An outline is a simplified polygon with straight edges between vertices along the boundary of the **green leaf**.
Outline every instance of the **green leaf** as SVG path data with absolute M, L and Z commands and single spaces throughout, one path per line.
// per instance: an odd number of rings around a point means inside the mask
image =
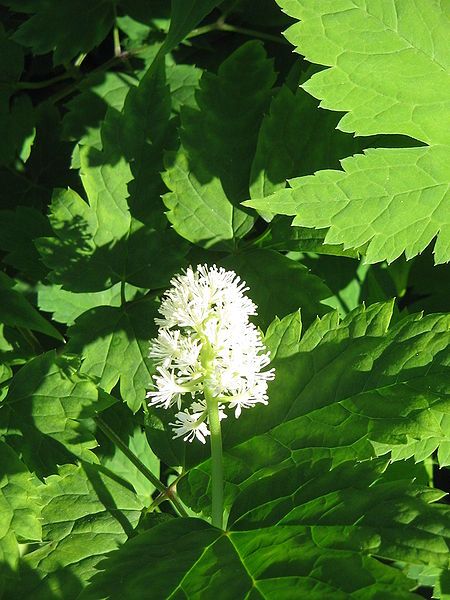
M 119 6 L 121 10 L 127 16 L 118 17 L 117 22 L 118 26 L 126 33 L 133 43 L 140 44 L 145 41 L 151 31 L 163 32 L 167 32 L 169 28 L 171 9 L 170 3 L 165 0 L 152 0 L 149 2 L 146 0 L 120 0 Z
M 320 99 L 322 108 L 346 112 L 339 124 L 340 130 L 361 135 L 372 135 L 382 132 L 408 135 L 428 144 L 448 144 L 450 140 L 448 128 L 436 117 L 436 111 L 440 111 L 443 118 L 448 118 L 448 49 L 445 44 L 449 26 L 448 13 L 440 2 L 432 3 L 422 0 L 415 6 L 402 6 L 401 2 L 393 2 L 383 11 L 384 4 L 379 0 L 368 6 L 364 1 L 358 0 L 349 7 L 345 2 L 334 6 L 325 1 L 315 2 L 311 0 L 279 0 L 278 4 L 291 16 L 302 21 L 288 28 L 285 36 L 308 61 L 329 67 L 314 75 L 303 87 L 314 96 Z
M 169 30 L 162 49 L 165 53 L 169 52 L 183 40 L 196 26 L 206 16 L 220 3 L 220 0 L 191 0 L 188 4 L 182 0 L 171 0 L 171 17 Z
M 6 562 L 15 568 L 19 555 L 17 541 L 24 542 L 31 542 L 40 541 L 42 536 L 38 487 L 39 481 L 26 467 L 14 451 L 4 442 L 0 440 L 0 558 L 1 562 Z
M 293 17 L 302 21 L 288 28 L 287 37 L 309 61 L 329 67 L 315 74 L 303 87 L 321 101 L 320 107 L 346 112 L 337 126 L 343 131 L 364 135 L 382 133 L 407 135 L 428 145 L 420 148 L 366 150 L 364 155 L 342 161 L 343 171 L 322 171 L 313 176 L 291 180 L 292 190 L 281 190 L 266 198 L 253 200 L 244 204 L 266 212 L 296 215 L 293 225 L 329 229 L 324 243 L 343 244 L 345 248 L 358 248 L 367 243 L 365 262 L 393 261 L 403 253 L 409 258 L 421 253 L 436 236 L 434 251 L 436 264 L 449 261 L 450 234 L 448 182 L 449 146 L 449 58 L 445 43 L 450 27 L 448 16 L 439 2 L 431 3 L 421 0 L 418 6 L 405 7 L 393 1 L 385 11 L 383 1 L 378 0 L 370 5 L 358 0 L 350 6 L 345 3 L 331 7 L 327 1 L 301 0 L 279 0 L 279 4 Z
M 137 423 L 134 417 L 127 407 L 123 405 L 114 405 L 110 410 L 102 412 L 102 420 L 106 422 L 128 447 L 131 452 L 157 477 L 159 478 L 160 462 L 151 449 L 141 425 Z M 98 435 L 100 460 L 102 465 L 131 485 L 146 505 L 150 505 L 155 488 L 143 474 L 134 466 L 123 452 L 106 438 Z
M 40 260 L 39 255 L 33 242 L 34 238 L 46 236 L 52 233 L 47 219 L 37 210 L 30 207 L 18 206 L 15 210 L 4 210 L 0 211 L 0 247 L 7 252 L 4 259 L 5 263 L 13 266 L 20 271 L 35 280 L 43 279 L 47 275 L 47 270 Z
M 334 256 L 344 257 L 359 258 L 360 254 L 357 250 L 345 250 L 342 245 L 331 245 L 323 243 L 326 237 L 326 229 L 315 229 L 303 227 L 292 226 L 291 219 L 278 215 L 271 220 L 270 227 L 264 239 L 258 243 L 258 246 L 279 251 L 309 252 Z M 266 217 L 272 218 L 274 216 L 267 212 Z
M 86 171 L 84 181 L 91 195 L 89 205 L 73 190 L 56 190 L 53 196 L 50 215 L 50 222 L 57 237 L 38 238 L 35 242 L 44 262 L 52 271 L 49 276 L 52 282 L 62 284 L 64 288 L 75 292 L 100 291 L 121 280 L 121 269 L 124 259 L 123 248 L 117 246 L 118 242 L 128 233 L 130 225 L 130 217 L 125 199 L 127 195 L 126 184 L 128 167 L 123 161 L 121 167 L 113 168 L 107 165 L 91 169 L 85 164 Z
M 197 108 L 196 95 L 201 80 L 202 70 L 193 65 L 177 64 L 168 64 L 167 69 L 167 79 L 170 89 L 172 109 L 175 113 L 179 113 L 183 107 Z
M 60 340 L 64 339 L 58 331 L 45 319 L 41 316 L 38 312 L 26 299 L 21 293 L 13 289 L 14 281 L 1 272 L 0 275 L 0 292 L 1 296 L 0 317 L 0 321 L 6 325 L 38 331 L 56 339 Z
M 72 148 L 70 144 L 61 140 L 60 125 L 61 120 L 58 108 L 50 101 L 41 101 L 34 109 L 36 121 L 36 135 L 31 149 L 31 153 L 25 165 L 20 160 L 16 160 L 10 167 L 5 168 L 1 171 L 2 183 L 0 190 L 0 203 L 3 208 L 14 210 L 19 206 L 39 208 L 48 204 L 54 187 L 65 187 L 69 185 L 78 185 L 78 175 L 69 170 L 69 161 Z M 27 239 L 27 247 L 31 244 L 33 240 Z M 48 223 L 45 231 L 41 233 L 46 235 L 48 228 Z M 25 237 L 23 231 L 19 238 Z M 32 92 L 33 96 L 40 92 Z M 34 275 L 33 280 L 38 279 Z
M 335 129 L 339 117 L 331 112 L 317 110 L 317 102 L 301 89 L 294 94 L 285 84 L 272 99 L 269 113 L 264 117 L 259 134 L 257 150 L 252 165 L 250 193 L 251 198 L 261 198 L 285 187 L 287 178 L 302 175 L 308 175 L 322 168 L 338 167 L 340 159 L 351 153 L 362 149 L 363 144 L 361 140 L 344 134 Z
M 90 461 L 96 461 L 96 456 L 90 451 L 98 445 L 93 434 L 94 426 L 92 418 L 96 411 L 102 409 L 112 401 L 99 392 L 91 380 L 77 373 L 79 366 L 75 360 L 57 356 L 54 352 L 49 352 L 30 361 L 18 371 L 11 382 L 7 396 L 0 406 L 0 433 L 9 444 L 18 451 L 21 458 L 28 467 L 40 474 L 46 475 L 55 471 L 56 465 L 72 461 L 77 457 Z
M 66 63 L 80 53 L 87 53 L 102 42 L 112 28 L 114 21 L 114 0 L 93 0 L 87 8 L 82 0 L 62 0 L 56 4 L 45 0 L 38 0 L 33 7 L 34 14 L 24 23 L 19 27 L 14 36 L 15 40 L 25 46 L 31 47 L 35 54 L 44 54 L 48 52 L 53 52 L 53 61 L 55 65 Z
M 230 256 L 221 263 L 225 268 L 234 270 L 247 284 L 250 290 L 249 294 L 258 307 L 258 315 L 255 319 L 255 323 L 265 329 L 276 316 L 282 318 L 296 309 L 301 308 L 303 324 L 307 326 L 319 315 L 323 315 L 328 309 L 320 302 L 331 295 L 330 291 L 324 283 L 316 276 L 310 273 L 302 264 L 269 250 L 256 250 Z M 280 289 L 290 289 L 289 293 L 280 293 Z
M 165 148 L 173 143 L 173 132 L 170 122 L 171 106 L 169 88 L 166 81 L 165 66 L 163 61 L 159 61 L 147 70 L 138 87 L 131 89 L 125 101 L 119 132 L 122 150 L 131 167 L 133 179 L 128 186 L 130 207 L 132 218 L 128 243 L 127 280 L 136 285 L 147 287 L 161 287 L 165 285 L 172 274 L 183 266 L 187 245 L 168 227 L 160 197 L 163 189 L 160 173 L 163 167 L 162 157 Z
M 320 171 L 316 175 L 290 180 L 291 189 L 283 189 L 264 199 L 248 201 L 245 205 L 279 214 L 296 215 L 292 225 L 329 229 L 325 239 L 326 244 L 343 244 L 345 248 L 358 248 L 367 244 L 363 257 L 367 264 L 386 260 L 390 263 L 405 252 L 407 260 L 422 252 L 437 234 L 437 239 L 434 251 L 436 263 L 447 262 L 447 229 L 450 225 L 448 218 L 450 205 L 447 189 L 448 174 L 446 173 L 447 149 L 437 145 L 432 147 L 395 149 L 369 149 L 363 154 L 342 160 L 343 171 Z
M 128 600 L 145 594 L 147 598 L 177 598 L 224 597 L 224 589 L 227 597 L 240 598 L 283 598 L 306 597 L 316 600 L 331 597 L 341 600 L 351 597 L 365 598 L 388 597 L 412 600 L 415 596 L 409 592 L 411 582 L 394 569 L 362 554 L 356 540 L 347 540 L 342 531 L 331 532 L 327 535 L 325 528 L 291 527 L 281 526 L 242 532 L 221 532 L 198 520 L 178 519 L 160 525 L 130 541 L 108 558 L 102 566 L 104 570 L 95 577 L 79 600 L 122 599 Z M 122 577 L 125 569 L 128 577 Z
M 37 301 L 40 309 L 47 312 L 52 313 L 52 317 L 55 321 L 69 325 L 73 325 L 75 321 L 80 315 L 89 310 L 99 306 L 105 306 L 120 307 L 122 299 L 121 296 L 121 285 L 119 283 L 104 291 L 85 293 L 76 293 L 67 291 L 56 285 L 46 285 L 40 284 L 37 288 L 38 297 Z M 136 296 L 140 289 L 125 283 L 124 289 L 125 301 L 132 301 Z
M 136 78 L 124 73 L 108 72 L 89 74 L 80 84 L 79 93 L 65 104 L 67 111 L 62 120 L 62 134 L 65 139 L 73 139 L 80 141 L 82 145 L 97 146 L 97 135 L 100 142 L 100 126 L 105 117 L 109 107 L 118 111 L 122 110 L 126 96 L 130 88 L 138 83 Z
M 301 312 L 300 309 L 298 311 L 287 315 L 281 320 L 277 317 L 272 321 L 267 330 L 264 340 L 264 344 L 270 352 L 271 360 L 286 358 L 298 352 L 302 329 Z
M 232 529 L 246 530 L 274 526 L 307 526 L 337 533 L 345 528 L 347 538 L 358 540 L 363 553 L 375 554 L 410 565 L 432 565 L 441 569 L 447 565 L 446 540 L 448 535 L 449 511 L 440 505 L 429 505 L 442 497 L 443 492 L 412 483 L 412 477 L 398 480 L 396 474 L 392 480 L 388 471 L 383 473 L 387 461 L 368 461 L 358 464 L 351 461 L 331 470 L 328 460 L 299 464 L 262 479 L 248 487 L 238 498 L 231 512 Z M 430 530 L 438 521 L 440 525 L 440 535 Z M 404 516 L 406 511 L 411 516 L 405 523 Z
M 20 330 L 16 328 L 6 326 L 0 323 L 0 362 L 2 366 L 1 372 L 2 374 L 1 378 L 3 382 L 12 377 L 11 366 L 22 364 L 35 357 L 37 349 L 35 340 L 33 336 L 28 334 L 25 329 Z M 6 389 L 2 389 L 0 395 L 2 398 Z
M 41 583 L 31 590 L 26 576 L 20 579 L 19 589 L 23 596 L 32 593 L 34 598 L 46 600 L 47 584 L 68 600 L 77 597 L 81 589 L 94 574 L 98 563 L 106 554 L 115 549 L 131 535 L 140 518 L 142 504 L 137 496 L 113 476 L 108 470 L 96 465 L 83 464 L 78 466 L 72 465 L 63 465 L 58 474 L 48 477 L 40 489 L 42 508 L 43 534 L 43 545 L 25 556 L 25 564 L 35 569 L 42 579 Z
M 31 146 L 35 136 L 33 106 L 29 97 L 23 94 L 18 95 L 16 85 L 22 73 L 24 61 L 22 48 L 13 41 L 7 37 L 1 24 L 0 25 L 0 125 L 2 135 L 2 143 L 0 147 L 0 165 L 9 165 L 19 158 L 24 162 L 28 159 Z
M 159 63 L 159 67 L 149 68 L 138 86 L 130 89 L 121 112 L 109 109 L 101 129 L 102 149 L 81 147 L 79 155 L 81 166 L 80 172 L 89 204 L 72 190 L 56 191 L 52 201 L 50 219 L 56 238 L 39 238 L 36 242 L 45 263 L 53 270 L 49 278 L 55 283 L 63 284 L 64 289 L 76 292 L 101 291 L 120 281 L 147 288 L 163 287 L 174 272 L 180 269 L 186 249 L 184 244 L 167 226 L 160 199 L 161 187 L 159 172 L 162 167 L 162 153 L 168 138 L 170 110 L 170 100 L 165 78 L 164 63 Z
M 152 364 L 148 356 L 150 338 L 155 336 L 156 330 L 154 319 L 157 313 L 155 303 L 147 300 L 129 304 L 121 308 L 103 306 L 89 310 L 76 319 L 75 323 L 69 330 L 69 338 L 68 351 L 81 355 L 83 362 L 81 372 L 98 379 L 99 385 L 108 392 L 120 381 L 120 390 L 122 398 L 135 413 L 141 407 L 147 390 L 151 381 Z
M 178 152 L 167 155 L 164 181 L 171 192 L 162 197 L 169 211 L 167 215 L 175 230 L 188 240 L 203 247 L 229 250 L 234 248 L 238 239 L 243 237 L 252 227 L 254 219 L 236 205 L 248 196 L 251 164 L 256 147 L 258 129 L 269 98 L 269 94 L 275 78 L 271 61 L 267 59 L 261 43 L 249 42 L 234 52 L 220 67 L 217 75 L 205 72 L 202 77 L 197 98 L 198 109 L 184 108 L 181 112 L 181 148 Z
M 434 452 L 442 442 L 448 441 L 448 372 L 450 340 L 448 315 L 411 315 L 389 329 L 392 308 L 391 304 L 376 304 L 368 308 L 359 307 L 340 322 L 337 313 L 331 313 L 316 322 L 304 333 L 296 354 L 274 361 L 276 377 L 269 387 L 269 405 L 255 408 L 236 421 L 224 422 L 225 471 L 228 482 L 227 491 L 230 499 L 242 487 L 264 475 L 274 473 L 293 461 L 298 463 L 323 457 L 331 460 L 334 466 L 342 462 L 368 459 L 374 456 L 387 454 L 392 462 L 413 457 L 417 461 L 423 460 Z M 193 453 L 186 463 L 200 465 L 181 481 L 180 490 L 185 502 L 197 512 L 208 508 L 208 460 Z

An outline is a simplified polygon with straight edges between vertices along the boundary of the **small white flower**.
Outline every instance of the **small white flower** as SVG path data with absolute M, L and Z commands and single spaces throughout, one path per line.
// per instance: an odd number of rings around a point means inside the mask
M 156 391 L 151 391 L 147 393 L 147 398 L 152 398 L 148 405 L 160 406 L 164 408 L 168 408 L 176 403 L 179 409 L 181 406 L 181 396 L 186 393 L 193 394 L 195 387 L 186 375 L 177 377 L 174 371 L 170 371 L 166 368 L 162 367 L 157 367 L 158 375 L 154 376 Z
M 176 423 L 169 423 L 173 428 L 174 434 L 175 432 L 174 438 L 183 437 L 184 441 L 192 442 L 195 437 L 202 443 L 205 445 L 206 441 L 205 437 L 209 435 L 209 431 L 205 420 L 207 416 L 207 410 L 206 406 L 200 403 L 194 402 L 191 407 L 192 413 L 189 412 L 189 409 L 184 409 L 184 411 L 176 413 Z
M 159 310 L 162 317 L 155 320 L 159 326 L 158 337 L 152 341 L 149 355 L 157 366 L 157 374 L 153 376 L 153 390 L 148 392 L 149 404 L 157 407 L 168 408 L 176 404 L 179 410 L 176 415 L 176 421 L 171 423 L 175 436 L 191 442 L 195 438 L 204 443 L 209 434 L 206 396 L 214 398 L 219 403 L 219 419 L 226 418 L 225 407 L 234 409 L 235 418 L 239 417 L 243 409 L 253 407 L 256 403 L 268 404 L 267 389 L 268 381 L 274 378 L 274 370 L 262 371 L 270 362 L 270 357 L 263 344 L 260 333 L 254 325 L 249 322 L 249 317 L 256 314 L 256 305 L 244 294 L 248 289 L 235 273 L 216 266 L 199 265 L 195 271 L 191 267 L 171 280 L 171 287 L 164 295 Z M 181 410 L 183 402 L 187 399 L 187 406 Z
M 192 442 L 196 437 L 201 443 L 206 444 L 206 438 L 210 433 L 206 422 L 207 418 L 207 408 L 205 402 L 193 402 L 190 408 L 175 414 L 176 420 L 174 423 L 169 423 L 173 428 L 175 438 L 184 436 L 182 440 Z M 219 405 L 219 419 L 222 420 L 227 417 L 223 409 L 223 405 Z

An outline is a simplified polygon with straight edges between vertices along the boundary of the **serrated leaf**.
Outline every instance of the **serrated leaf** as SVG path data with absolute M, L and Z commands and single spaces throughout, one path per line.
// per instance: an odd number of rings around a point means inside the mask
M 444 496 L 441 491 L 412 483 L 413 477 L 391 479 L 388 472 L 383 472 L 386 467 L 386 461 L 374 460 L 360 463 L 346 462 L 331 470 L 328 460 L 291 465 L 277 473 L 255 482 L 240 495 L 234 505 L 230 515 L 231 529 L 248 530 L 279 525 L 323 527 L 331 533 L 345 530 L 347 539 L 358 539 L 363 553 L 375 554 L 407 564 L 433 566 L 439 570 L 447 567 L 446 539 L 449 534 L 449 511 L 443 507 L 430 505 Z M 433 525 L 440 522 L 439 535 Z
M 361 460 L 385 453 L 393 461 L 414 457 L 418 461 L 430 456 L 441 443 L 448 440 L 448 409 L 449 319 L 447 315 L 410 316 L 388 330 L 392 308 L 390 304 L 376 304 L 366 309 L 360 306 L 340 322 L 335 312 L 315 322 L 303 335 L 297 354 L 274 362 L 276 378 L 269 388 L 269 406 L 256 408 L 233 423 L 224 423 L 225 469 L 229 479 L 228 493 L 233 497 L 237 489 L 264 474 L 273 473 L 292 461 L 303 462 L 307 458 L 329 457 L 334 465 L 351 460 Z M 202 462 L 179 485 L 187 503 L 196 511 L 210 506 L 206 491 L 208 484 L 208 462 L 193 453 L 187 462 Z
M 405 252 L 406 258 L 410 259 L 424 250 L 437 234 L 437 239 L 434 251 L 436 263 L 447 262 L 447 229 L 450 225 L 450 199 L 447 188 L 446 160 L 447 152 L 443 146 L 420 148 L 390 149 L 369 149 L 363 154 L 342 160 L 343 171 L 320 171 L 316 175 L 290 180 L 291 189 L 283 189 L 264 199 L 248 201 L 245 205 L 276 213 L 296 215 L 292 225 L 321 228 L 329 228 L 324 242 L 330 244 L 343 244 L 345 248 L 358 248 L 367 244 L 363 257 L 366 263 L 375 263 L 384 260 L 391 262 Z
M 251 198 L 261 198 L 285 187 L 287 179 L 295 176 L 308 175 L 322 168 L 339 167 L 339 160 L 349 154 L 362 149 L 363 141 L 334 130 L 338 119 L 335 113 L 317 110 L 317 102 L 301 89 L 294 94 L 285 84 L 273 98 L 268 113 L 263 119 L 259 133 L 257 150 L 252 165 L 250 193 Z
M 82 293 L 76 293 L 67 291 L 56 285 L 48 285 L 40 284 L 37 288 L 37 302 L 40 309 L 46 312 L 52 313 L 52 317 L 55 321 L 69 325 L 73 325 L 77 317 L 89 310 L 98 306 L 105 306 L 120 307 L 122 302 L 121 293 L 121 284 L 117 284 L 106 290 L 98 292 Z M 124 290 L 125 300 L 129 301 L 133 300 L 138 292 L 138 288 L 125 283 Z
M 116 405 L 110 410 L 102 413 L 102 420 L 106 422 L 135 456 L 157 477 L 159 477 L 160 461 L 152 451 L 147 440 L 143 427 L 135 419 L 125 404 Z M 133 465 L 125 454 L 105 437 L 97 436 L 99 444 L 98 452 L 101 464 L 107 468 L 113 473 L 129 483 L 147 506 L 151 505 L 152 495 L 156 489 L 143 474 Z
M 344 171 L 322 171 L 313 176 L 291 181 L 292 190 L 282 190 L 263 200 L 254 200 L 244 204 L 262 210 L 296 215 L 293 225 L 329 229 L 325 242 L 331 244 L 344 244 L 344 248 L 357 248 L 367 243 L 365 262 L 393 261 L 403 253 L 410 258 L 422 252 L 436 236 L 435 263 L 449 261 L 450 203 L 448 184 L 450 105 L 448 101 L 450 86 L 448 53 L 445 42 L 450 30 L 450 22 L 441 2 L 430 3 L 422 0 L 414 8 L 393 0 L 386 8 L 381 0 L 369 4 L 358 0 L 349 7 L 346 3 L 332 7 L 326 1 L 304 0 L 280 0 L 279 4 L 292 16 L 302 21 L 288 28 L 286 35 L 309 60 L 329 67 L 314 75 L 303 87 L 321 100 L 321 107 L 347 112 L 338 124 L 341 130 L 362 135 L 371 135 L 379 133 L 404 134 L 428 144 L 422 148 L 367 150 L 364 155 L 346 159 L 342 164 Z
M 320 302 L 331 294 L 326 285 L 316 276 L 312 274 L 300 263 L 269 250 L 257 250 L 235 254 L 221 262 L 225 268 L 233 270 L 247 283 L 252 298 L 258 306 L 258 315 L 253 321 L 265 330 L 276 315 L 282 318 L 294 310 L 300 308 L 302 312 L 302 323 L 307 326 L 319 315 L 323 315 L 328 309 Z M 288 286 L 290 291 L 288 294 L 280 294 L 280 290 L 284 289 Z
M 172 0 L 171 5 L 171 14 L 169 30 L 162 49 L 165 53 L 169 52 L 183 40 L 200 21 L 211 12 L 214 7 L 220 4 L 220 0 L 192 0 L 188 4 L 182 0 Z
M 109 392 L 119 381 L 122 398 L 135 413 L 141 407 L 147 390 L 151 382 L 152 363 L 148 357 L 149 347 L 149 340 L 155 336 L 156 328 L 154 324 L 156 313 L 156 303 L 149 301 L 141 301 L 118 308 L 103 306 L 89 310 L 76 319 L 75 323 L 69 330 L 69 338 L 68 351 L 80 354 L 83 359 L 81 372 L 97 379 L 102 388 Z
M 131 177 L 127 166 L 122 161 L 122 174 L 120 168 L 113 168 L 107 165 L 91 168 L 86 164 L 84 181 L 91 194 L 89 205 L 73 190 L 58 190 L 54 193 L 51 206 L 50 221 L 57 238 L 38 238 L 35 242 L 45 264 L 53 270 L 49 276 L 53 282 L 63 284 L 64 288 L 75 292 L 99 291 L 111 286 L 121 279 L 121 267 L 124 259 L 122 250 L 117 247 L 118 242 L 129 232 L 130 217 L 125 199 L 127 195 L 126 184 Z M 111 259 L 112 254 L 116 260 Z
M 63 465 L 58 474 L 48 477 L 40 489 L 42 506 L 43 540 L 41 547 L 26 555 L 25 566 L 29 565 L 41 576 L 41 582 L 37 585 L 25 575 L 21 579 L 18 589 L 23 596 L 32 592 L 33 598 L 46 599 L 48 585 L 68 600 L 77 597 L 83 587 L 95 572 L 97 563 L 108 553 L 115 549 L 131 535 L 139 520 L 143 505 L 134 493 L 113 476 L 111 472 L 97 465 L 84 464 L 79 466 L 71 465 Z
M 11 447 L 0 439 L 0 556 L 1 562 L 6 562 L 14 567 L 18 559 L 19 553 L 17 542 L 35 542 L 41 540 L 42 532 L 40 517 L 40 512 L 38 488 L 39 481 L 26 467 Z
M 386 6 L 379 0 L 369 5 L 362 0 L 357 0 L 350 5 L 345 2 L 334 6 L 325 0 L 317 2 L 310 0 L 279 0 L 278 4 L 291 16 L 300 20 L 286 31 L 286 36 L 309 61 L 329 67 L 314 75 L 303 87 L 314 96 L 320 99 L 322 107 L 347 112 L 338 124 L 341 130 L 362 135 L 372 135 L 380 132 L 405 134 L 429 144 L 449 144 L 449 128 L 440 119 L 436 119 L 436 111 L 440 111 L 446 124 L 449 116 L 449 101 L 448 48 L 445 43 L 449 29 L 448 13 L 441 1 L 430 3 L 425 0 L 419 0 L 415 6 L 392 0 Z
M 268 101 L 270 89 L 274 82 L 273 68 L 259 42 L 249 42 L 234 52 L 220 67 L 217 75 L 205 72 L 200 82 L 200 88 L 196 97 L 199 109 L 184 108 L 181 112 L 181 149 L 176 153 L 167 155 L 164 181 L 171 192 L 162 197 L 169 211 L 167 215 L 175 230 L 188 240 L 205 248 L 233 249 L 239 239 L 249 231 L 254 219 L 236 205 L 248 195 L 251 164 L 256 146 L 258 128 Z
M 35 54 L 44 54 L 48 52 L 54 52 L 53 59 L 55 65 L 66 63 L 81 52 L 86 53 L 102 42 L 113 26 L 115 13 L 115 0 L 93 0 L 87 9 L 83 0 L 62 0 L 56 4 L 45 0 L 38 0 L 33 7 L 34 14 L 15 32 L 14 39 L 25 46 L 31 47 Z
M 356 541 L 343 539 L 342 531 L 328 534 L 321 528 L 278 527 L 242 532 L 221 532 L 198 520 L 177 519 L 171 522 L 160 525 L 128 542 L 102 565 L 104 570 L 95 577 L 79 600 L 129 599 L 145 593 L 148 599 L 185 597 L 192 598 L 212 596 L 223 597 L 224 589 L 227 596 L 235 598 L 283 598 L 306 597 L 316 600 L 331 597 L 343 600 L 352 596 L 359 598 L 394 597 L 404 600 L 416 597 L 409 592 L 410 582 L 399 572 L 369 557 L 362 555 Z M 122 575 L 125 568 L 128 575 L 125 579 Z
M 285 358 L 298 352 L 302 329 L 301 312 L 300 309 L 298 311 L 287 315 L 280 320 L 277 316 L 269 326 L 264 338 L 264 343 L 266 347 L 270 352 L 270 356 L 272 361 L 276 358 Z
M 25 464 L 40 475 L 46 475 L 55 471 L 57 464 L 74 461 L 76 457 L 95 462 L 96 456 L 90 451 L 98 445 L 92 432 L 95 430 L 92 418 L 96 411 L 104 408 L 100 393 L 92 381 L 78 374 L 76 370 L 79 366 L 78 362 L 62 357 L 57 357 L 54 352 L 49 352 L 30 361 L 20 369 L 11 382 L 7 396 L 0 406 L 0 433 L 11 446 L 16 449 Z
M 121 112 L 109 109 L 102 127 L 102 149 L 81 147 L 79 154 L 81 166 L 80 172 L 89 204 L 72 190 L 56 191 L 51 206 L 50 222 L 57 237 L 37 239 L 36 243 L 45 263 L 53 270 L 49 278 L 55 283 L 63 284 L 64 289 L 76 292 L 101 291 L 119 282 L 127 282 L 140 287 L 151 288 L 163 287 L 173 273 L 181 267 L 186 249 L 184 244 L 167 226 L 160 199 L 161 185 L 159 174 L 162 164 L 162 152 L 167 139 L 170 110 L 170 100 L 165 80 L 164 64 L 159 62 L 159 67 L 149 68 L 138 86 L 130 89 Z
M 45 319 L 39 313 L 26 299 L 21 293 L 13 289 L 14 281 L 1 272 L 0 274 L 0 293 L 1 297 L 0 314 L 0 321 L 5 325 L 16 327 L 20 327 L 43 333 L 53 338 L 60 340 L 64 339 L 55 327 Z

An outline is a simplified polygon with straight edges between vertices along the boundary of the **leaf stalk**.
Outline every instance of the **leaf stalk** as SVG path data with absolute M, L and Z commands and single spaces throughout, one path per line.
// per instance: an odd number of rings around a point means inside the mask
M 125 454 L 130 461 L 152 484 L 164 497 L 161 502 L 165 499 L 170 501 L 180 516 L 184 517 L 188 516 L 186 511 L 181 503 L 174 493 L 173 486 L 166 487 L 147 467 L 128 447 L 112 428 L 98 415 L 96 415 L 95 420 L 99 428 L 105 435 L 112 442 Z

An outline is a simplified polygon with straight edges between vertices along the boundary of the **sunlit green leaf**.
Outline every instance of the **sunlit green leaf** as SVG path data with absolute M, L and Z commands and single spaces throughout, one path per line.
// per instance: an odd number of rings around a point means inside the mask
M 269 99 L 269 93 L 274 81 L 273 66 L 259 43 L 249 42 L 233 53 L 221 66 L 217 75 L 205 72 L 200 82 L 200 89 L 196 96 L 198 108 L 184 108 L 181 113 L 181 148 L 178 152 L 167 155 L 164 180 L 171 192 L 163 197 L 169 211 L 167 215 L 175 230 L 188 240 L 207 248 L 233 249 L 238 239 L 244 236 L 253 225 L 253 218 L 236 205 L 248 196 L 252 158 L 256 148 L 258 128 Z

